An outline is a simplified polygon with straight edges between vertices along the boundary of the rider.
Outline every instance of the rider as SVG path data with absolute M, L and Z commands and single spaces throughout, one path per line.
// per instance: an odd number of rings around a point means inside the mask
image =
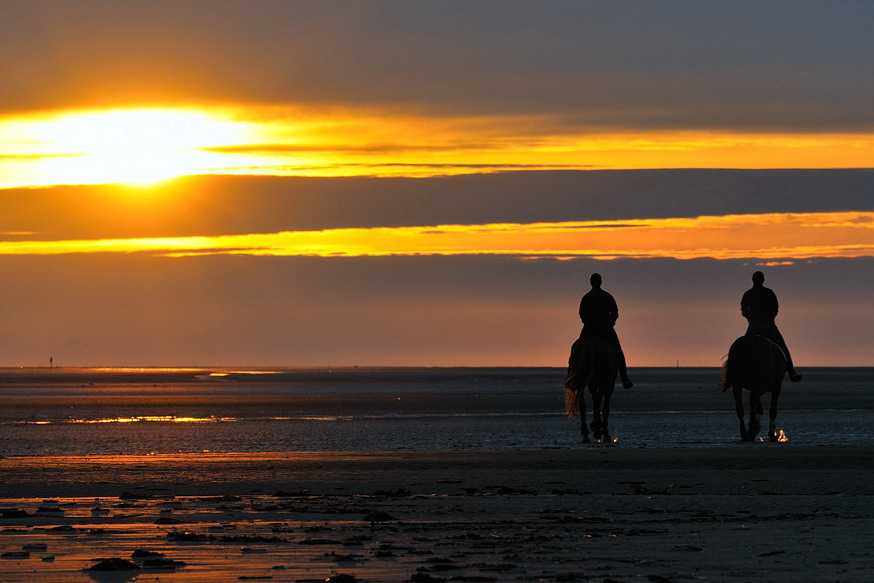
M 594 272 L 589 279 L 592 289 L 583 296 L 579 308 L 579 316 L 584 326 L 580 338 L 601 338 L 607 341 L 618 350 L 620 363 L 619 372 L 623 387 L 629 390 L 634 384 L 628 379 L 625 357 L 614 327 L 618 316 L 618 307 L 612 295 L 601 288 L 602 278 L 600 274 Z
M 796 382 L 800 381 L 802 377 L 795 369 L 789 351 L 783 338 L 775 323 L 775 319 L 778 312 L 778 301 L 776 295 L 771 289 L 764 286 L 764 275 L 761 271 L 757 271 L 752 274 L 753 287 L 744 293 L 741 302 L 742 315 L 748 320 L 748 328 L 745 335 L 757 335 L 765 337 L 773 341 L 783 350 L 786 357 L 788 374 L 791 381 Z

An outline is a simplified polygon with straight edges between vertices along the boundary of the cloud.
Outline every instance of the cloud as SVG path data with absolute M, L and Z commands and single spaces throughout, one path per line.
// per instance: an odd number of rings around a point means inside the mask
M 362 113 L 313 108 L 293 116 L 276 108 L 241 107 L 209 109 L 122 109 L 0 118 L 0 188 L 53 186 L 67 184 L 144 183 L 187 175 L 370 176 L 399 176 L 422 177 L 530 169 L 755 168 L 865 168 L 874 158 L 874 134 L 747 133 L 707 131 L 607 131 L 593 127 L 573 127 L 557 115 L 527 116 L 411 116 L 388 111 Z
M 537 3 L 508 0 L 462 4 L 328 1 L 315 4 L 277 1 L 161 2 L 133 5 L 103 0 L 76 2 L 37 0 L 4 3 L 0 27 L 1 73 L 5 86 L 0 109 L 10 111 L 82 108 L 153 104 L 223 104 L 326 105 L 414 112 L 424 116 L 557 114 L 573 127 L 707 129 L 839 132 L 870 131 L 874 123 L 869 105 L 874 95 L 870 31 L 874 9 L 863 3 L 837 4 L 807 1 L 709 3 L 679 2 L 649 6 L 633 2 L 586 3 L 556 2 L 545 8 Z
M 430 178 L 189 177 L 147 187 L 113 186 L 69 186 L 35 189 L 9 189 L 0 191 L 0 230 L 33 232 L 39 240 L 84 240 L 236 235 L 283 232 L 453 225 L 521 224 L 683 218 L 703 216 L 874 211 L 874 170 L 779 170 L 757 171 L 704 170 L 656 170 L 648 171 L 533 171 Z
M 0 242 L 0 255 L 27 255 L 95 253 L 150 253 L 175 257 L 220 254 L 282 256 L 353 257 L 402 255 L 507 255 L 519 257 L 588 257 L 600 259 L 633 258 L 793 260 L 797 259 L 865 257 L 874 257 L 874 213 L 835 213 L 736 215 L 681 218 L 522 224 L 440 225 L 421 227 L 386 227 L 230 235 L 135 239 L 28 241 Z

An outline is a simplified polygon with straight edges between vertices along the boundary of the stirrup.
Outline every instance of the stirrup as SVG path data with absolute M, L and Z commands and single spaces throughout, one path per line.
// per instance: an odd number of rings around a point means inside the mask
M 634 385 L 632 381 L 631 380 L 626 378 L 622 380 L 622 384 L 624 389 L 629 389 L 633 387 Z
M 792 371 L 790 372 L 789 373 L 789 378 L 791 382 L 798 382 L 802 380 L 802 375 L 796 372 L 797 371 Z

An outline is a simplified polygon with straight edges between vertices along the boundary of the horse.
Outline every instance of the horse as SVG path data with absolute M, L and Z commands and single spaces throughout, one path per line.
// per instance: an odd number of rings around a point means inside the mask
M 587 386 L 591 394 L 593 409 L 591 427 L 595 441 L 612 442 L 608 425 L 610 402 L 619 369 L 619 351 L 604 338 L 586 338 L 580 337 L 572 344 L 567 377 L 564 382 L 566 413 L 571 417 L 581 416 L 581 435 L 585 443 L 590 443 L 589 432 L 586 422 L 585 390 Z
M 765 393 L 770 393 L 769 424 L 768 435 L 770 441 L 778 441 L 775 424 L 778 400 L 787 365 L 786 357 L 782 349 L 774 342 L 762 336 L 754 335 L 747 335 L 736 339 L 730 348 L 728 356 L 722 368 L 721 386 L 723 391 L 732 388 L 742 441 L 754 441 L 761 428 L 760 418 L 763 412 L 761 396 Z M 750 408 L 749 427 L 745 425 L 744 419 L 743 392 L 744 388 L 750 392 L 749 401 Z

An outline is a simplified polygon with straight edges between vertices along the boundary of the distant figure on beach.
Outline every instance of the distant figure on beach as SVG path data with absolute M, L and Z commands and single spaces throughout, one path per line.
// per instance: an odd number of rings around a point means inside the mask
M 634 386 L 627 374 L 625 357 L 617 334 L 614 327 L 618 316 L 618 308 L 615 300 L 612 295 L 601 288 L 602 278 L 600 274 L 594 272 L 590 277 L 591 290 L 582 297 L 579 308 L 579 315 L 584 327 L 579 338 L 601 338 L 607 341 L 616 348 L 619 354 L 619 374 L 624 388 L 628 389 Z
M 747 335 L 758 335 L 769 339 L 778 345 L 784 352 L 787 364 L 787 369 L 791 382 L 799 382 L 802 377 L 795 369 L 787 346 L 775 322 L 778 311 L 778 302 L 775 292 L 763 285 L 765 278 L 761 271 L 755 271 L 752 276 L 753 286 L 743 294 L 741 302 L 741 312 L 748 322 Z

